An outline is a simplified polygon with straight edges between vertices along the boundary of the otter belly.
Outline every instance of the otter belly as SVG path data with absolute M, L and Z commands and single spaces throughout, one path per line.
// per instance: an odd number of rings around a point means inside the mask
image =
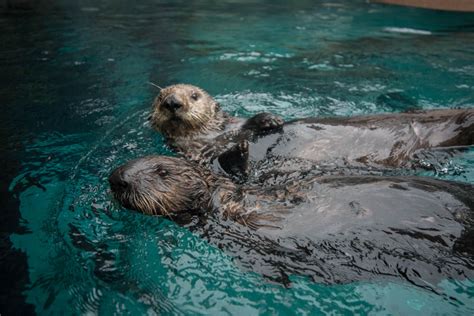
M 286 126 L 282 135 L 269 150 L 269 155 L 306 159 L 316 161 L 330 161 L 339 158 L 343 158 L 349 161 L 357 161 L 365 158 L 372 161 L 381 161 L 388 158 L 391 154 L 396 143 L 403 143 L 406 149 L 412 143 L 416 141 L 410 131 L 407 127 L 399 129 L 372 129 L 364 127 L 357 127 L 345 125 L 301 124 L 292 124 Z
M 267 275 L 284 272 L 288 274 L 299 273 L 309 275 L 319 282 L 331 283 L 364 280 L 380 277 L 392 277 L 404 279 L 419 286 L 433 288 L 442 278 L 457 278 L 474 277 L 474 253 L 470 247 L 473 231 L 474 199 L 470 196 L 474 188 L 469 185 L 411 177 L 328 177 L 319 179 L 297 193 L 278 194 L 276 198 L 268 198 L 265 203 L 260 196 L 257 211 L 266 214 L 271 211 L 280 221 L 262 221 L 253 238 L 259 239 L 251 244 L 256 249 L 255 256 L 242 259 L 258 262 L 257 272 Z
M 312 118 L 286 123 L 281 132 L 259 137 L 251 141 L 249 154 L 253 161 L 259 161 L 272 157 L 297 158 L 317 162 L 324 162 L 342 160 L 345 165 L 350 164 L 397 166 L 409 165 L 414 153 L 419 149 L 437 147 L 473 145 L 474 141 L 474 109 L 465 110 L 438 110 L 419 113 L 408 113 L 347 118 L 320 119 Z
M 439 241 L 440 245 L 452 247 L 454 240 L 460 237 L 464 229 L 462 220 L 469 216 L 471 212 L 468 206 L 451 193 L 441 190 L 437 187 L 409 178 L 408 180 L 370 177 L 352 178 L 329 177 L 321 182 L 314 183 L 312 189 L 306 193 L 303 200 L 296 203 L 280 223 L 281 229 L 276 231 L 270 230 L 269 234 L 273 233 L 280 237 L 298 235 L 317 240 L 325 239 L 329 236 L 353 236 L 357 234 L 367 235 L 367 232 L 380 232 L 381 236 L 393 237 L 394 231 L 410 231 L 422 238 Z M 403 238 L 399 241 L 403 243 Z

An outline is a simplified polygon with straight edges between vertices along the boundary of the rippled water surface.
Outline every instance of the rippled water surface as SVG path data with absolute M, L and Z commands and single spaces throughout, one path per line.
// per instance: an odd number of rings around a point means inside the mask
M 391 7 L 358 1 L 249 1 L 239 0 L 212 1 L 45 1 L 33 11 L 11 10 L 0 15 L 0 74 L 2 177 L 2 215 L 2 292 L 10 295 L 4 310 L 57 314 L 242 314 L 316 314 L 320 312 L 392 314 L 474 314 L 474 280 L 442 280 L 434 293 L 406 283 L 384 280 L 337 285 L 322 285 L 297 275 L 290 276 L 291 287 L 273 283 L 242 268 L 237 260 L 178 225 L 165 219 L 149 217 L 123 210 L 111 201 L 106 178 L 113 168 L 130 159 L 152 153 L 172 154 L 163 144 L 163 139 L 149 128 L 146 120 L 156 89 L 146 83 L 151 81 L 163 86 L 180 82 L 191 83 L 203 87 L 216 97 L 226 111 L 244 118 L 261 111 L 275 112 L 288 119 L 306 116 L 351 115 L 402 111 L 414 108 L 474 107 L 474 15 Z M 472 148 L 454 157 L 431 158 L 436 171 L 424 171 L 423 175 L 474 183 L 474 152 Z

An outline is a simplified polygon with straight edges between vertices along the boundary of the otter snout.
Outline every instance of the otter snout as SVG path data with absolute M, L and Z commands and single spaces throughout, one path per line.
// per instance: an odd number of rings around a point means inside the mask
M 163 101 L 162 106 L 171 112 L 175 112 L 176 111 L 183 107 L 183 103 L 173 94 L 169 96 Z
M 127 189 L 129 185 L 128 182 L 125 177 L 123 167 L 119 167 L 113 171 L 109 177 L 109 183 L 111 188 L 113 192 L 123 191 Z

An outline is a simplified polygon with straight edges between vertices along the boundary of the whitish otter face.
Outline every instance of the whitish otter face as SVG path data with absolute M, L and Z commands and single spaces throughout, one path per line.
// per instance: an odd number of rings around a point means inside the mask
M 169 216 L 197 209 L 210 199 L 210 193 L 205 179 L 195 166 L 185 160 L 177 158 L 161 156 L 149 156 L 142 158 L 133 160 L 119 167 L 112 172 L 109 178 L 110 186 L 114 196 L 124 207 L 138 211 L 145 214 L 156 215 L 165 215 Z
M 168 137 L 174 138 L 177 137 L 188 137 L 200 133 L 219 128 L 221 122 L 216 118 L 216 114 L 219 110 L 219 106 L 209 94 L 198 87 L 185 84 L 178 84 L 163 88 L 153 103 L 152 114 L 150 120 L 152 126 L 161 133 Z

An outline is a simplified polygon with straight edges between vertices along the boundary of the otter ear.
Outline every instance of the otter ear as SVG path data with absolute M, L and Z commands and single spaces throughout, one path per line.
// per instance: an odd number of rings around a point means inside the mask
M 216 111 L 220 111 L 221 109 L 221 105 L 217 102 L 215 102 L 215 109 Z

